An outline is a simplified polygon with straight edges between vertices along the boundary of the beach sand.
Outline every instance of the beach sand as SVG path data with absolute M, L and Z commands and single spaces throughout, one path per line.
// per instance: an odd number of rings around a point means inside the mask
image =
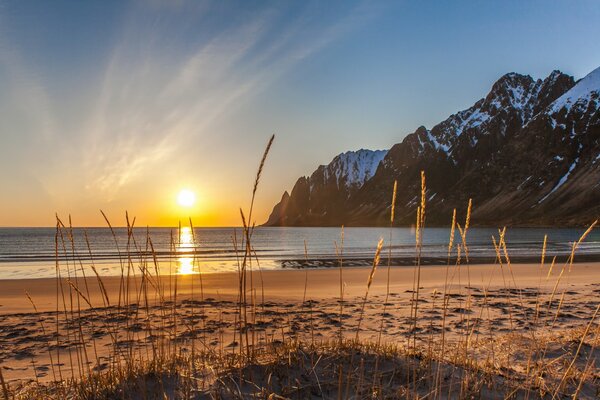
M 192 337 L 206 347 L 225 351 L 235 349 L 239 343 L 239 333 L 236 329 L 239 314 L 237 298 L 239 279 L 234 272 L 160 278 L 160 283 L 150 282 L 162 288 L 163 300 L 160 306 L 157 291 L 152 290 L 147 304 L 139 292 L 141 278 L 133 277 L 126 283 L 119 277 L 102 277 L 110 305 L 105 303 L 96 278 L 71 278 L 80 295 L 63 279 L 62 292 L 55 279 L 0 280 L 0 361 L 5 379 L 10 382 L 37 377 L 41 381 L 52 380 L 56 374 L 55 368 L 51 369 L 50 356 L 61 357 L 62 376 L 78 375 L 69 365 L 73 357 L 86 357 L 88 365 L 101 369 L 114 349 L 114 334 L 123 351 L 145 352 L 155 336 L 176 338 L 181 348 L 187 348 Z M 420 343 L 439 342 L 442 332 L 449 343 L 468 337 L 473 349 L 473 357 L 486 357 L 488 351 L 505 355 L 501 349 L 507 346 L 528 346 L 533 334 L 537 342 L 551 343 L 544 351 L 546 357 L 560 357 L 557 351 L 579 336 L 590 322 L 600 302 L 600 263 L 579 263 L 572 266 L 555 265 L 550 272 L 548 263 L 542 269 L 539 264 L 451 266 L 429 266 L 421 268 L 417 324 L 410 318 L 415 295 L 413 288 L 415 269 L 410 267 L 391 267 L 390 273 L 389 295 L 386 302 L 388 267 L 380 265 L 368 295 L 359 334 L 360 339 L 378 341 L 381 332 L 381 342 L 402 346 L 417 332 Z M 255 272 L 247 276 L 249 311 L 253 344 L 296 338 L 308 341 L 322 341 L 336 338 L 340 333 L 347 337 L 356 336 L 370 268 L 352 268 L 342 269 L 344 303 L 340 303 L 340 269 L 306 270 L 286 270 Z M 513 349 L 504 361 L 518 369 L 518 351 Z M 119 302 L 119 287 L 128 284 L 130 295 Z M 447 307 L 442 307 L 448 273 Z M 39 312 L 35 312 L 25 292 L 30 295 Z M 598 325 L 594 321 L 591 332 L 598 332 Z M 87 300 L 96 308 L 90 309 Z

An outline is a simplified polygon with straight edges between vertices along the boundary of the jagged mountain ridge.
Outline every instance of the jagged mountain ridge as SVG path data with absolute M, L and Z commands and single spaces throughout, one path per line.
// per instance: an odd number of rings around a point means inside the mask
M 418 174 L 424 169 L 427 177 L 428 197 L 427 220 L 430 225 L 444 225 L 449 224 L 453 207 L 463 212 L 469 198 L 474 201 L 473 223 L 483 225 L 574 225 L 587 223 L 600 213 L 600 67 L 576 83 L 572 77 L 555 70 L 543 80 L 514 73 L 506 74 L 496 81 L 487 95 L 469 108 L 452 115 L 429 130 L 422 126 L 391 148 L 379 164 L 375 173 L 351 193 L 332 192 L 314 191 L 299 179 L 291 192 L 274 209 L 266 225 L 324 226 L 351 225 L 388 225 L 392 183 L 398 179 L 398 194 L 396 206 L 397 225 L 409 225 L 413 222 L 420 183 Z
M 319 166 L 310 176 L 298 179 L 290 195 L 285 191 L 276 209 L 282 211 L 272 213 L 266 225 L 297 225 L 298 221 L 289 219 L 288 216 L 301 215 L 305 218 L 311 218 L 317 221 L 329 213 L 328 218 L 342 217 L 336 214 L 336 205 L 343 208 L 349 198 L 359 190 L 374 174 L 378 166 L 388 152 L 384 150 L 369 150 L 361 149 L 357 151 L 350 151 L 337 155 L 329 164 Z

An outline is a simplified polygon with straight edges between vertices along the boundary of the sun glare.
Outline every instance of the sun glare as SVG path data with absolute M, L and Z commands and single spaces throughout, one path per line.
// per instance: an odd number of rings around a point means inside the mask
M 191 227 L 181 227 L 179 234 L 179 241 L 177 245 L 177 253 L 184 253 L 179 257 L 177 259 L 177 274 L 183 275 L 196 274 L 197 272 L 194 267 L 194 256 L 188 253 L 194 252 L 195 246 L 193 233 Z
M 196 274 L 197 272 L 194 267 L 193 258 L 185 257 L 181 257 L 177 259 L 177 274 L 180 275 L 187 275 Z
M 179 193 L 177 197 L 177 201 L 179 205 L 185 207 L 189 207 L 193 206 L 196 200 L 196 197 L 193 191 L 186 189 L 182 189 Z

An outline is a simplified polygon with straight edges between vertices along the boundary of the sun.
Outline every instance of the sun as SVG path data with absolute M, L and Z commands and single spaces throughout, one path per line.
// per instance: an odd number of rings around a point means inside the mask
M 177 197 L 177 202 L 180 206 L 185 207 L 189 207 L 193 206 L 196 200 L 196 198 L 195 193 L 188 189 L 184 189 L 179 192 L 179 193 Z

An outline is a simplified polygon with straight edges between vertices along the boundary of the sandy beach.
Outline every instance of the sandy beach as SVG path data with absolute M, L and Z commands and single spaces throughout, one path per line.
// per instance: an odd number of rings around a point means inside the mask
M 263 288 L 266 298 L 283 301 L 303 301 L 305 282 L 307 282 L 306 299 L 333 299 L 339 297 L 340 268 L 328 269 L 286 270 L 254 272 L 252 278 L 253 287 L 259 291 Z M 56 307 L 56 297 L 57 279 L 28 279 L 0 280 L 0 313 L 4 315 L 18 313 L 28 313 L 33 311 L 32 305 L 27 299 L 25 292 L 29 293 L 39 311 L 54 311 Z M 225 300 L 235 300 L 239 287 L 238 274 L 229 272 L 194 275 L 162 276 L 162 281 L 166 288 L 175 284 L 176 278 L 180 300 L 191 296 L 193 289 L 195 298 L 200 298 L 200 283 L 206 297 L 219 298 Z M 467 286 L 470 278 L 471 285 L 480 288 L 498 289 L 508 285 L 513 286 L 511 271 L 506 265 L 502 268 L 498 265 L 464 265 L 459 268 L 453 265 L 448 270 L 449 284 L 454 287 Z M 512 264 L 512 272 L 519 288 L 531 288 L 546 284 L 554 284 L 560 274 L 563 264 L 556 265 L 548 276 L 549 265 L 547 263 L 542 270 L 539 264 Z M 570 272 L 565 272 L 564 277 L 559 284 L 559 288 L 571 287 L 575 290 L 600 284 L 600 263 L 575 263 Z M 361 267 L 345 267 L 342 272 L 345 295 L 350 297 L 364 295 L 366 284 L 371 268 Z M 427 266 L 421 268 L 421 282 L 424 292 L 436 290 L 440 291 L 444 289 L 447 266 Z M 390 292 L 403 292 L 412 289 L 414 268 L 404 266 L 390 268 Z M 370 297 L 385 295 L 387 284 L 387 266 L 381 264 L 377 270 L 370 291 Z M 94 306 L 102 306 L 102 301 L 96 277 L 87 277 L 87 283 L 90 293 L 90 300 Z M 110 298 L 116 299 L 121 281 L 120 277 L 109 276 L 101 278 Z M 132 288 L 139 286 L 140 278 L 132 275 L 130 284 Z M 72 279 L 82 290 L 85 284 L 80 276 Z
M 414 267 L 394 267 L 390 268 L 389 293 L 387 289 L 387 266 L 379 266 L 369 291 L 362 319 L 361 314 L 370 268 L 343 268 L 342 275 L 344 302 L 340 302 L 340 269 L 272 271 L 255 272 L 247 277 L 249 323 L 253 328 L 251 341 L 255 345 L 294 338 L 310 341 L 327 341 L 340 336 L 355 337 L 360 320 L 359 338 L 402 346 L 417 330 L 419 342 L 437 343 L 442 335 L 451 343 L 467 336 L 474 348 L 472 358 L 483 357 L 484 352 L 507 346 L 526 346 L 531 331 L 540 339 L 546 336 L 553 350 L 544 352 L 549 357 L 589 324 L 600 301 L 600 263 L 582 263 L 571 266 L 555 265 L 523 264 L 512 265 L 429 266 L 421 268 L 417 324 L 410 318 L 416 298 L 413 291 Z M 151 284 L 162 288 L 163 301 L 154 289 L 146 302 L 140 294 L 141 280 L 138 276 L 122 282 L 120 277 L 102 277 L 108 299 L 102 295 L 97 278 L 63 280 L 61 288 L 55 279 L 0 280 L 0 360 L 5 378 L 10 382 L 35 378 L 44 381 L 53 379 L 57 371 L 50 371 L 49 348 L 62 355 L 63 376 L 78 376 L 65 359 L 84 353 L 89 365 L 100 369 L 117 342 L 125 351 L 144 352 L 156 337 L 166 337 L 188 350 L 193 339 L 210 348 L 224 351 L 235 350 L 239 343 L 238 275 L 233 273 L 215 273 L 206 275 L 166 276 Z M 129 295 L 118 296 L 121 285 L 129 285 Z M 35 312 L 25 292 L 28 292 L 39 312 Z M 57 315 L 57 293 L 60 301 Z

